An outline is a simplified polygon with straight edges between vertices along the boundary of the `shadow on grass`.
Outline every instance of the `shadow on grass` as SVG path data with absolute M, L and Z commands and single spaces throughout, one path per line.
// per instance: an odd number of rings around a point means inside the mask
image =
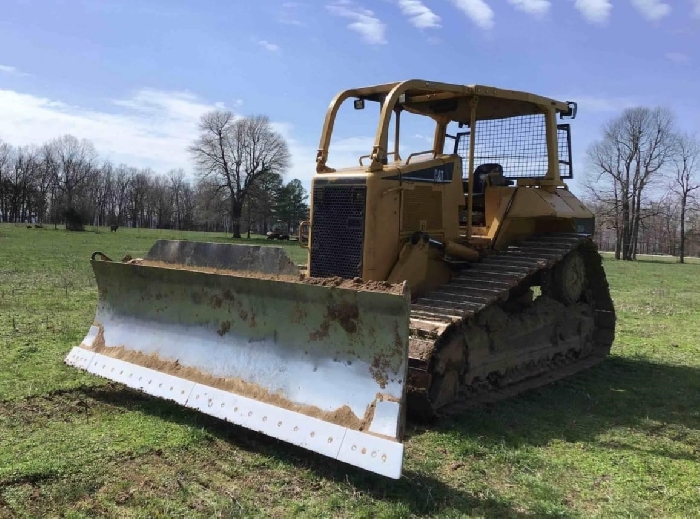
M 542 446 L 553 440 L 569 442 L 588 442 L 610 447 L 624 448 L 628 447 L 598 440 L 599 435 L 617 427 L 638 430 L 650 437 L 663 435 L 665 428 L 677 426 L 692 430 L 700 428 L 700 368 L 659 364 L 640 358 L 610 356 L 602 363 L 567 379 L 526 392 L 515 398 L 473 409 L 461 416 L 442 420 L 431 429 L 445 434 L 479 438 L 479 443 L 504 445 L 514 448 L 525 446 Z M 685 458 L 685 456 L 654 449 L 647 451 L 675 458 Z M 407 431 L 411 435 L 420 434 L 426 427 L 413 426 Z
M 143 393 L 108 382 L 105 386 L 82 387 L 72 392 L 107 405 L 145 413 L 190 427 L 204 428 L 211 435 L 250 453 L 261 455 L 282 463 L 293 469 L 297 467 L 307 469 L 316 476 L 351 486 L 354 492 L 360 492 L 374 499 L 397 504 L 407 508 L 412 515 L 434 514 L 443 510 L 478 511 L 493 517 L 531 517 L 532 514 L 517 511 L 507 500 L 493 497 L 480 497 L 447 485 L 430 474 L 404 470 L 403 476 L 398 482 L 331 459 L 301 448 L 180 406 L 170 401 L 160 400 Z M 537 516 L 549 517 L 546 513 Z
M 454 455 L 469 456 L 474 442 L 459 443 L 459 439 L 477 439 L 484 447 L 503 445 L 513 448 L 544 445 L 554 439 L 570 442 L 589 442 L 608 447 L 625 449 L 630 447 L 599 442 L 597 436 L 614 427 L 628 427 L 654 435 L 654 422 L 696 429 L 700 427 L 700 369 L 658 364 L 646 360 L 611 356 L 602 364 L 557 383 L 524 393 L 518 397 L 473 409 L 461 417 L 441 420 L 432 427 L 409 425 L 408 436 L 416 436 L 427 430 L 439 433 L 452 441 Z M 375 499 L 396 503 L 408 508 L 411 514 L 431 514 L 449 510 L 474 511 L 492 516 L 525 517 L 531 515 L 519 511 L 505 498 L 481 497 L 446 484 L 428 473 L 407 470 L 400 481 L 390 480 L 240 427 L 115 384 L 109 383 L 105 386 L 79 389 L 81 393 L 104 403 L 146 413 L 189 426 L 203 427 L 212 435 L 245 450 L 271 458 L 293 467 L 304 467 L 321 477 L 345 483 Z M 547 511 L 540 511 L 538 517 L 547 517 Z

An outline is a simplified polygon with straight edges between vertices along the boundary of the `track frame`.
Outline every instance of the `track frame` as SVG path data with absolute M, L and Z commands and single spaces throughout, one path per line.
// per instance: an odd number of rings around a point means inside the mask
M 407 419 L 420 422 L 434 419 L 441 415 L 460 413 L 481 403 L 498 401 L 555 381 L 597 364 L 607 356 L 614 341 L 616 316 L 601 258 L 590 235 L 574 233 L 542 233 L 530 237 L 501 251 L 496 251 L 455 275 L 450 282 L 414 301 L 411 306 L 410 323 Z M 530 286 L 545 286 L 554 271 L 573 252 L 581 255 L 585 271 L 585 282 L 578 305 L 587 305 L 592 326 L 582 344 L 571 343 L 545 349 L 539 353 L 526 349 L 508 351 L 500 354 L 502 362 L 488 361 L 496 364 L 493 372 L 482 372 L 470 363 L 469 331 L 483 324 L 483 316 L 493 305 L 518 304 L 517 299 L 526 295 Z M 458 386 L 453 381 L 446 385 L 444 378 L 449 363 L 460 379 Z

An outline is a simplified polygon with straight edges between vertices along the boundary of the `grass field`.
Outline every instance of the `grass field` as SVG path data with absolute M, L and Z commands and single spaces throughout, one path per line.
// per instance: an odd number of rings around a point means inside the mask
M 167 517 L 298 516 L 407 517 L 411 516 L 474 517 L 689 517 L 700 509 L 700 265 L 642 261 L 631 263 L 604 261 L 620 321 L 613 353 L 606 362 L 572 378 L 495 405 L 484 406 L 459 419 L 444 421 L 431 430 L 409 426 L 404 478 L 395 483 L 283 443 L 111 384 L 63 365 L 64 355 L 83 338 L 94 316 L 96 293 L 88 258 L 97 249 L 114 258 L 143 255 L 157 237 L 226 240 L 224 235 L 121 229 L 116 233 L 80 233 L 0 225 L 0 517 Z M 284 244 L 298 263 L 306 257 L 297 244 Z

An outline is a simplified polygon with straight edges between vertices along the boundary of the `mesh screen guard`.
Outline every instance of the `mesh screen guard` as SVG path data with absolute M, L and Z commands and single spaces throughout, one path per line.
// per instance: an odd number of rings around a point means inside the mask
M 546 118 L 544 114 L 538 114 L 491 120 L 477 120 L 476 125 L 474 163 L 475 168 L 482 164 L 499 163 L 503 168 L 504 177 L 509 179 L 528 178 L 542 178 L 546 176 L 548 165 L 548 156 L 546 132 Z M 561 179 L 572 178 L 570 128 L 568 124 L 557 125 L 557 134 L 560 170 Z M 463 168 L 463 178 L 468 178 L 469 138 L 470 131 L 456 134 L 455 152 L 462 158 Z

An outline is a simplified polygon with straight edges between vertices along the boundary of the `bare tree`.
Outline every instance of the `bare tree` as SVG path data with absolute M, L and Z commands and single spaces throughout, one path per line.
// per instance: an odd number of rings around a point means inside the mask
M 64 221 L 68 230 L 82 229 L 89 222 L 96 226 L 117 225 L 231 232 L 235 207 L 242 208 L 248 218 L 248 229 L 266 229 L 277 210 L 278 195 L 282 185 L 282 175 L 289 159 L 286 145 L 263 116 L 233 121 L 222 135 L 223 156 L 228 162 L 232 192 L 227 178 L 219 174 L 222 169 L 203 175 L 196 184 L 189 182 L 183 169 L 173 169 L 163 176 L 149 169 L 140 169 L 124 164 L 114 165 L 107 159 L 100 157 L 91 142 L 65 135 L 37 146 L 16 146 L 0 141 L 0 221 L 23 221 L 52 222 L 56 228 Z
M 98 171 L 96 165 L 98 159 L 96 150 L 92 142 L 86 139 L 80 140 L 71 135 L 65 135 L 51 141 L 48 146 L 49 158 L 56 173 L 55 181 L 64 211 L 67 229 L 76 230 L 82 229 L 85 217 L 86 207 L 91 202 L 84 196 L 91 181 Z
M 116 169 L 113 186 L 111 203 L 112 209 L 112 225 L 123 225 L 128 218 L 127 211 L 130 193 L 129 191 L 132 180 L 132 170 L 124 164 L 120 164 Z
M 675 148 L 672 162 L 675 175 L 673 179 L 674 184 L 673 189 L 678 196 L 680 201 L 680 233 L 679 256 L 680 262 L 684 263 L 685 257 L 686 225 L 686 210 L 690 198 L 695 190 L 700 189 L 700 180 L 696 176 L 698 166 L 700 166 L 700 144 L 696 138 L 686 133 L 683 133 L 678 135 L 675 141 Z
M 173 169 L 168 173 L 169 187 L 172 197 L 173 208 L 175 215 L 175 225 L 178 230 L 182 228 L 182 223 L 184 211 L 184 201 L 186 181 L 184 180 L 185 174 L 184 170 L 181 168 L 179 169 Z
M 241 219 L 244 202 L 259 178 L 267 173 L 283 174 L 289 165 L 290 155 L 286 142 L 280 134 L 274 131 L 267 117 L 257 116 L 237 118 L 229 111 L 214 111 L 203 115 L 200 122 L 200 136 L 189 149 L 192 155 L 201 179 L 209 180 L 216 188 L 217 192 L 224 191 L 229 205 L 232 229 L 234 238 L 241 238 Z
M 39 165 L 37 158 L 38 156 L 36 148 L 31 146 L 23 146 L 15 149 L 14 160 L 14 172 L 12 180 L 14 185 L 12 200 L 15 214 L 14 221 L 30 221 L 35 214 L 34 204 L 36 200 L 36 190 L 35 181 L 38 175 Z
M 9 221 L 9 204 L 10 184 L 9 177 L 11 166 L 13 149 L 10 144 L 0 141 L 0 221 Z
M 114 168 L 110 161 L 105 161 L 101 168 L 97 169 L 95 174 L 89 187 L 89 194 L 92 205 L 92 218 L 94 226 L 105 225 L 107 220 L 112 218 L 108 214 L 108 209 L 109 201 L 112 197 L 113 183 L 113 174 Z
M 667 108 L 656 108 L 639 107 L 624 110 L 621 115 L 605 125 L 602 139 L 592 144 L 588 151 L 588 158 L 593 170 L 586 181 L 586 188 L 595 199 L 603 202 L 612 209 L 617 233 L 616 259 L 633 260 L 636 256 L 638 235 L 643 216 L 644 198 L 646 190 L 660 175 L 662 169 L 667 163 L 673 150 L 674 141 L 673 137 L 674 125 L 673 115 Z
M 196 199 L 195 195 L 195 191 L 189 182 L 183 182 L 181 193 L 180 193 L 178 214 L 180 229 L 193 229 L 195 224 Z
M 170 188 L 170 180 L 160 175 L 154 175 L 151 179 L 147 197 L 147 205 L 157 228 L 170 228 L 172 224 L 174 210 L 174 206 L 172 198 L 172 192 Z

